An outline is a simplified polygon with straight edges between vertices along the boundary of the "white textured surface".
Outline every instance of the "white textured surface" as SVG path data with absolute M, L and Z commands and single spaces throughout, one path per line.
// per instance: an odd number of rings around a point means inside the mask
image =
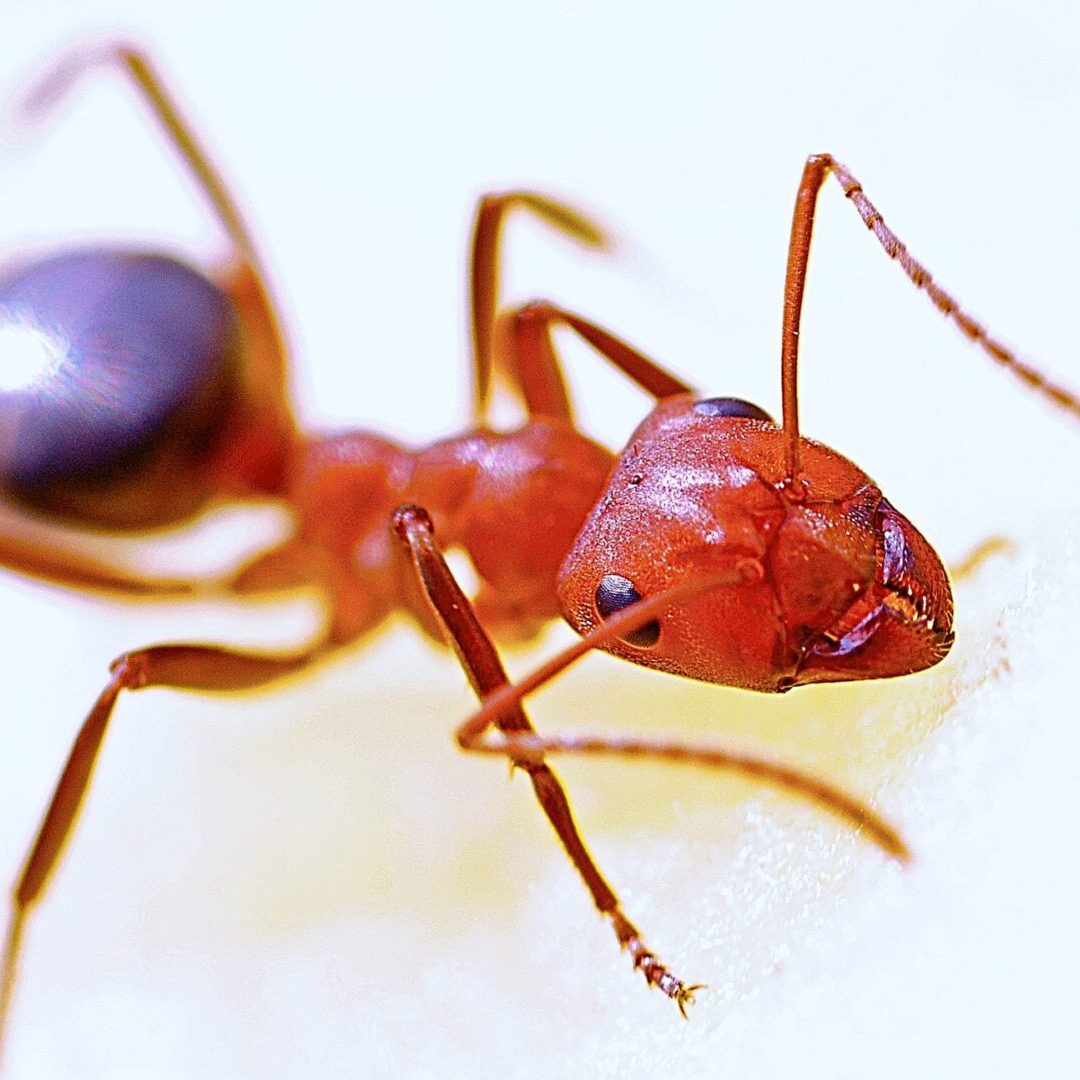
M 636 766 L 564 765 L 584 828 L 631 914 L 677 971 L 710 984 L 688 1024 L 629 974 L 518 780 L 454 753 L 448 731 L 471 707 L 455 666 L 404 631 L 284 692 L 231 703 L 155 692 L 124 702 L 73 847 L 29 933 L 7 1064 L 12 1078 L 657 1075 L 859 1077 L 1060 1074 L 1073 1059 L 1077 989 L 1074 678 L 1080 565 L 1075 429 L 1015 392 L 911 293 L 831 191 L 826 193 L 804 334 L 804 428 L 858 460 L 952 561 L 985 536 L 1006 533 L 1018 546 L 958 588 L 960 642 L 946 666 L 893 684 L 809 689 L 777 701 L 682 683 L 597 657 L 558 684 L 534 709 L 541 727 L 628 729 L 759 742 L 869 795 L 904 828 L 917 860 L 905 873 L 812 812 L 747 786 Z M 513 288 L 551 295 L 612 325 L 712 391 L 741 394 L 775 410 L 780 287 L 791 200 L 804 154 L 828 148 L 848 163 L 903 238 L 973 309 L 1074 387 L 1080 384 L 1073 318 L 1080 176 L 1072 132 L 1080 96 L 1076 19 L 1069 4 L 910 6 L 878 23 L 846 4 L 703 19 L 696 5 L 667 5 L 662 17 L 622 4 L 527 7 L 517 17 L 499 5 L 264 6 L 257 21 L 196 1 L 168 16 L 118 1 L 98 5 L 95 21 L 149 41 L 238 185 L 273 266 L 298 345 L 296 389 L 306 417 L 428 435 L 452 430 L 465 413 L 462 255 L 469 211 L 478 192 L 520 182 L 571 195 L 595 208 L 630 237 L 630 261 L 587 260 L 527 228 L 514 229 Z M 72 734 L 116 652 L 142 642 L 192 636 L 263 642 L 302 632 L 305 617 L 103 605 L 0 578 L 5 692 L 0 727 L 0 875 L 13 875 Z M 210 249 L 210 232 L 117 93 L 90 92 L 36 151 L 0 161 L 0 242 L 117 230 Z M 0 12 L 0 76 L 4 86 L 57 39 L 79 36 L 70 5 L 39 0 Z M 613 443 L 643 408 L 580 352 L 568 350 L 590 423 Z

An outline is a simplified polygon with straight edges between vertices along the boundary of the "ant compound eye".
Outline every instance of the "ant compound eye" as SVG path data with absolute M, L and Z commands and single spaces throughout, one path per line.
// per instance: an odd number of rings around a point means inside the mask
M 698 401 L 693 406 L 693 411 L 698 414 L 711 417 L 736 418 L 751 419 L 775 424 L 773 418 L 762 409 L 755 405 L 742 399 L 717 397 Z
M 595 592 L 595 601 L 597 610 L 601 618 L 605 619 L 641 600 L 641 596 L 631 581 L 619 575 L 609 574 L 602 578 Z M 624 635 L 621 639 L 628 644 L 642 648 L 650 648 L 656 644 L 660 635 L 660 623 L 654 619 Z

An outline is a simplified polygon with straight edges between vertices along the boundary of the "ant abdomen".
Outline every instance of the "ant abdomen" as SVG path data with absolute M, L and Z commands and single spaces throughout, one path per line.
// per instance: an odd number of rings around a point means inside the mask
M 56 255 L 22 265 L 0 279 L 0 476 L 7 495 L 28 508 L 75 523 L 125 528 L 164 524 L 189 516 L 209 494 L 209 465 L 236 403 L 240 361 L 240 325 L 230 298 L 206 277 L 171 257 L 96 247 Z

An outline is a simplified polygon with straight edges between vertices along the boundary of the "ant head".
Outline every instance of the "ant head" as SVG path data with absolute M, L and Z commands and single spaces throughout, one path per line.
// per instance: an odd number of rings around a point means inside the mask
M 884 677 L 926 668 L 944 657 L 952 641 L 952 600 L 945 571 L 930 545 L 854 464 L 823 445 L 803 440 L 800 492 L 786 479 L 784 434 L 759 408 L 733 399 L 698 400 L 684 394 L 663 401 L 635 433 L 560 571 L 559 598 L 566 619 L 583 635 L 637 601 L 697 579 L 729 582 L 678 602 L 603 647 L 643 665 L 710 682 L 776 692 L 802 683 Z

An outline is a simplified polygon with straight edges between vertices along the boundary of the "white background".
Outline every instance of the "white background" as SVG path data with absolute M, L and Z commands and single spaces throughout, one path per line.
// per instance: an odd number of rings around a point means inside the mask
M 903 827 L 918 860 L 904 873 L 818 815 L 743 785 L 634 766 L 564 766 L 594 850 L 653 944 L 686 977 L 711 984 L 688 1024 L 629 972 L 518 781 L 508 786 L 501 766 L 458 756 L 448 734 L 471 706 L 456 664 L 397 625 L 365 651 L 280 693 L 227 701 L 155 692 L 123 701 L 74 844 L 31 928 L 11 1026 L 8 1073 L 20 1077 L 587 1075 L 866 1076 L 1055 1074 L 1072 1058 L 1077 963 L 1072 655 L 1076 647 L 1078 431 L 984 361 L 902 280 L 831 187 L 824 193 L 803 334 L 802 426 L 859 462 L 953 562 L 987 535 L 1007 534 L 1018 546 L 958 589 L 960 644 L 940 670 L 886 685 L 801 690 L 780 701 L 687 684 L 593 657 L 536 705 L 539 725 L 758 741 L 871 797 Z M 805 154 L 828 149 L 849 165 L 911 250 L 997 331 L 1074 388 L 1080 385 L 1074 325 L 1080 28 L 1071 3 L 846 5 L 566 4 L 182 5 L 8 3 L 0 9 L 0 84 L 6 97 L 49 51 L 94 33 L 121 32 L 150 48 L 239 193 L 269 262 L 295 345 L 294 394 L 306 423 L 376 427 L 417 442 L 461 428 L 467 414 L 464 260 L 470 213 L 480 192 L 525 184 L 568 197 L 596 212 L 626 241 L 617 260 L 596 259 L 523 224 L 511 229 L 510 286 L 515 296 L 550 295 L 618 330 L 707 391 L 748 397 L 777 412 L 780 293 L 792 199 Z M 299 636 L 312 615 L 108 605 L 6 577 L 0 583 L 5 691 L 0 719 L 0 876 L 14 876 L 75 728 L 118 651 L 151 641 L 184 638 L 270 643 Z M 128 236 L 212 259 L 221 242 L 127 94 L 99 81 L 33 146 L 0 150 L 0 241 L 12 249 L 78 235 Z M 589 428 L 614 446 L 642 416 L 646 404 L 568 343 L 567 358 Z M 167 550 L 170 565 L 208 565 L 260 518 L 241 518 Z M 522 671 L 565 639 L 560 633 L 510 662 Z

